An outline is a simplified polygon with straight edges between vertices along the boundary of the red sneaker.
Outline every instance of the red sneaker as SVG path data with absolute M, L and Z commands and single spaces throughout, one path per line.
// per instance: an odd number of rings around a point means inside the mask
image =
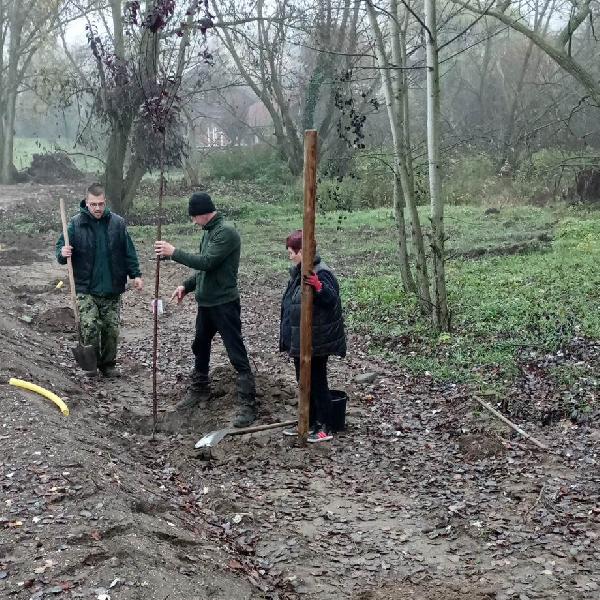
M 321 429 L 320 429 L 311 433 L 308 437 L 306 442 L 312 443 L 316 443 L 321 442 L 328 441 L 333 439 L 333 435 Z

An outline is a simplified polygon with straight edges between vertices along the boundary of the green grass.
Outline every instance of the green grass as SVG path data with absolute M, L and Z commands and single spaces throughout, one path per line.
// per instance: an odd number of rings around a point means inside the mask
M 498 379 L 509 378 L 515 374 L 517 352 L 529 349 L 542 353 L 556 351 L 577 335 L 600 338 L 600 314 L 598 310 L 598 291 L 600 287 L 600 272 L 597 268 L 600 256 L 600 216 L 581 215 L 565 217 L 555 228 L 556 240 L 548 251 L 475 260 L 463 259 L 449 261 L 447 267 L 448 296 L 452 314 L 452 333 L 440 336 L 435 335 L 419 315 L 415 302 L 400 289 L 398 280 L 389 275 L 363 276 L 344 281 L 344 291 L 350 307 L 350 321 L 352 326 L 372 337 L 372 350 L 382 353 L 415 371 L 427 370 L 438 377 L 466 381 L 483 381 L 491 377 Z M 373 305 L 383 306 L 383 310 L 373 311 Z M 400 348 L 397 342 L 401 338 L 406 343 Z

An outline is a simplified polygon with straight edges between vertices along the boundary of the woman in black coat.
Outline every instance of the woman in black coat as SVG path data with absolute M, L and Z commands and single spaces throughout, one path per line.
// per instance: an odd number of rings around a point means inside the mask
M 327 367 L 328 357 L 334 355 L 342 357 L 346 356 L 346 340 L 338 281 L 330 268 L 317 256 L 314 262 L 312 274 L 305 279 L 305 284 L 313 287 L 313 350 L 311 364 L 311 396 L 310 417 L 311 431 L 307 440 L 313 443 L 332 439 L 331 424 L 331 399 L 327 377 Z M 290 279 L 281 302 L 280 350 L 288 353 L 294 360 L 296 371 L 296 378 L 299 379 L 300 361 L 300 330 L 302 235 L 302 230 L 296 230 L 286 238 L 286 248 L 293 265 L 290 269 Z

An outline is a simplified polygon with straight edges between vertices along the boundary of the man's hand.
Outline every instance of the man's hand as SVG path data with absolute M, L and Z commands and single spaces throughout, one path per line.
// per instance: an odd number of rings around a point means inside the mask
M 134 288 L 139 292 L 141 292 L 143 289 L 144 282 L 142 277 L 136 277 L 134 280 Z
M 73 247 L 69 245 L 64 245 L 61 249 L 61 255 L 64 257 L 71 257 L 72 255 Z
M 304 283 L 312 287 L 316 292 L 320 292 L 323 286 L 322 282 L 318 278 L 317 274 L 313 273 L 309 275 L 304 277 Z
M 181 285 L 176 288 L 171 297 L 169 301 L 170 302 L 171 302 L 175 299 L 177 299 L 177 303 L 180 304 L 185 296 L 186 294 L 185 289 L 183 285 Z
M 168 257 L 172 256 L 175 250 L 174 246 L 165 241 L 160 240 L 155 242 L 154 247 L 157 257 Z

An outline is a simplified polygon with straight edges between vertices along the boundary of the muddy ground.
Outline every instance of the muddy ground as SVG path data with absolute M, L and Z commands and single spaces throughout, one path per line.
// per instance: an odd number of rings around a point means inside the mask
M 146 289 L 141 295 L 129 290 L 123 297 L 122 379 L 88 382 L 75 370 L 70 351 L 76 340 L 68 301 L 66 271 L 53 260 L 54 233 L 47 226 L 57 193 L 76 198 L 68 187 L 16 186 L 0 189 L 0 218 L 18 220 L 32 200 L 40 226 L 37 233 L 5 232 L 0 240 L 0 285 L 3 293 L 0 320 L 0 598 L 61 598 L 172 600 L 268 598 L 320 598 L 457 600 L 600 597 L 600 478 L 598 468 L 600 437 L 597 421 L 576 425 L 565 418 L 543 427 L 537 418 L 518 423 L 550 446 L 551 452 L 540 451 L 480 410 L 467 389 L 434 383 L 426 375 L 416 378 L 366 356 L 360 339 L 350 335 L 349 359 L 331 364 L 332 385 L 350 394 L 346 431 L 331 443 L 302 448 L 276 431 L 226 439 L 209 454 L 197 452 L 193 444 L 205 432 L 228 424 L 234 412 L 234 378 L 220 342 L 216 343 L 213 365 L 214 392 L 210 409 L 181 420 L 171 411 L 184 390 L 192 364 L 190 350 L 195 306 L 170 307 L 160 321 L 159 432 L 151 437 L 151 299 L 153 264 L 149 242 L 138 246 L 146 277 Z M 257 374 L 261 423 L 295 416 L 295 386 L 292 365 L 276 352 L 280 289 L 264 288 L 242 278 L 244 332 Z M 65 418 L 49 401 L 5 383 L 12 377 L 33 381 L 58 393 L 70 407 L 71 415 Z M 176 265 L 164 264 L 162 293 L 166 296 L 186 271 Z M 366 373 L 377 374 L 371 383 L 355 381 Z M 584 358 L 596 360 L 597 347 Z

